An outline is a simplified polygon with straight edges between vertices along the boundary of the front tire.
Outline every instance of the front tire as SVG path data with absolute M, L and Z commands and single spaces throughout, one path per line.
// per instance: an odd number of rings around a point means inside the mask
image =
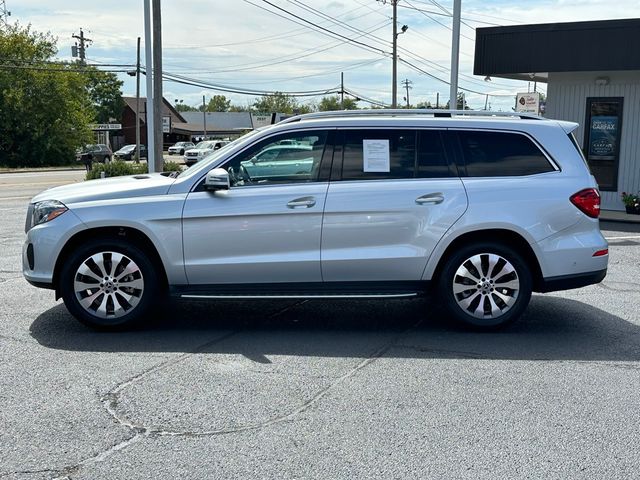
M 530 300 L 532 289 L 532 278 L 530 268 L 519 253 L 505 245 L 488 243 L 476 243 L 463 248 L 452 255 L 447 259 L 439 278 L 438 291 L 446 309 L 459 323 L 477 330 L 493 330 L 507 326 L 516 320 L 524 311 Z
M 120 238 L 95 240 L 84 244 L 67 258 L 60 273 L 60 290 L 65 304 L 70 313 L 82 323 L 92 328 L 102 330 L 118 330 L 129 327 L 146 317 L 153 309 L 161 293 L 157 269 L 147 255 L 138 247 Z

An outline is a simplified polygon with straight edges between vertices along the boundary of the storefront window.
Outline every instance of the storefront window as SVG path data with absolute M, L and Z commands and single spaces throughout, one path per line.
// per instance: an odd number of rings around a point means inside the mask
M 585 138 L 585 153 L 590 168 L 598 183 L 601 190 L 606 191 L 617 191 L 618 168 L 622 119 L 623 98 L 619 97 L 609 98 L 587 98 Z

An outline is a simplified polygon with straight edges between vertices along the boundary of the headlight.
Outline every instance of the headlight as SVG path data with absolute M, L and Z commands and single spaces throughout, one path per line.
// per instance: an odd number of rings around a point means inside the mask
M 55 200 L 48 200 L 44 201 L 38 202 L 33 205 L 33 211 L 31 217 L 30 227 L 33 227 L 42 223 L 48 222 L 56 218 L 66 212 L 69 209 L 62 203 Z

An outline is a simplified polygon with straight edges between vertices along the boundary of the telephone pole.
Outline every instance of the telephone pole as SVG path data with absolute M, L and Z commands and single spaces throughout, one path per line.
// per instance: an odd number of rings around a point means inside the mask
M 344 110 L 344 74 L 345 73 L 341 72 L 341 109 Z
M 72 48 L 72 57 L 79 57 L 81 64 L 86 64 L 86 49 L 92 41 L 92 40 L 84 36 L 83 28 L 80 28 L 80 35 L 73 34 L 72 38 L 79 40 L 79 46 L 77 42 Z
M 155 149 L 155 161 L 154 172 L 163 172 L 163 141 L 164 137 L 163 132 L 163 120 L 162 116 L 163 108 L 162 47 L 161 24 L 161 7 L 160 0 L 152 0 L 153 50 L 153 96 L 154 124 L 153 122 L 155 144 L 148 147 Z
M 399 0 L 377 0 L 385 4 L 390 3 L 392 6 L 392 27 L 393 31 L 392 54 L 392 108 L 397 108 L 397 83 L 398 85 L 397 76 L 397 42 L 398 36 L 406 32 L 408 28 L 408 25 L 403 25 L 400 32 L 398 32 L 397 25 L 397 7 Z
M 138 164 L 140 157 L 140 92 L 140 76 L 141 72 L 140 65 L 140 48 L 141 38 L 137 36 L 137 51 L 136 74 L 136 139 L 136 153 L 135 157 Z
M 412 82 L 411 80 L 405 79 L 402 83 L 406 90 L 406 105 L 408 109 L 410 107 L 409 90 L 413 88 L 411 86 Z

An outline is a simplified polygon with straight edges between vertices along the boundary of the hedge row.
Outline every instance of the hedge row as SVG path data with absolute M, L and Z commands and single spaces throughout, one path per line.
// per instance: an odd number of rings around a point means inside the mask
M 104 171 L 104 177 L 111 177 L 142 174 L 147 173 L 147 165 L 142 163 L 129 163 L 119 160 L 115 160 L 107 163 L 94 163 L 92 169 L 86 173 L 86 180 L 97 179 L 101 178 Z M 163 172 L 182 171 L 183 167 L 182 165 L 171 161 L 165 161 L 163 167 Z

